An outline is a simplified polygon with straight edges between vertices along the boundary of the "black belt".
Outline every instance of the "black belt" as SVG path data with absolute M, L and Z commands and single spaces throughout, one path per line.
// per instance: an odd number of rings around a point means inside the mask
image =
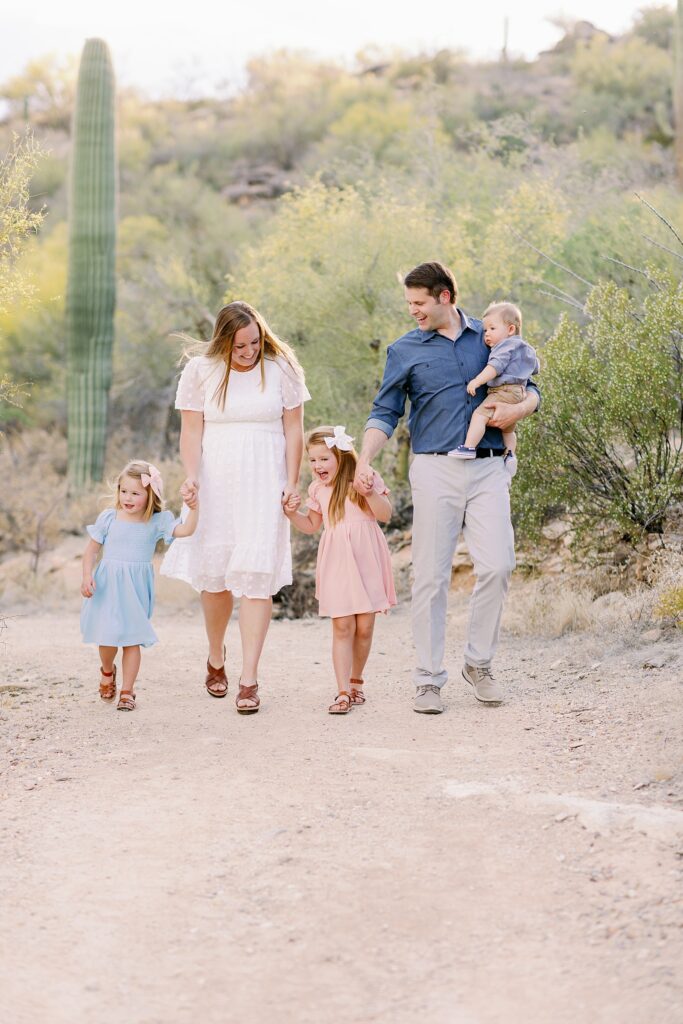
M 505 453 L 505 449 L 496 449 L 483 447 L 485 448 L 476 448 L 476 458 L 483 458 L 503 456 Z M 449 455 L 448 451 L 435 451 L 431 452 L 426 452 L 421 454 L 434 455 Z

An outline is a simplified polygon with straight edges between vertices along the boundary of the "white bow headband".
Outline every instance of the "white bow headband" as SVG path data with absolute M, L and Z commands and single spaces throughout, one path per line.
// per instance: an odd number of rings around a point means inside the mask
M 342 451 L 352 451 L 353 445 L 353 438 L 345 432 L 345 427 L 341 425 L 334 426 L 334 437 L 325 437 L 325 443 L 329 449 L 336 448 Z

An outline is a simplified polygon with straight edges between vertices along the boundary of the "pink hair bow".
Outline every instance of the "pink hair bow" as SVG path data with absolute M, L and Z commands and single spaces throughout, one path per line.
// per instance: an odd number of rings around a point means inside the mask
M 341 425 L 334 426 L 334 437 L 325 437 L 325 443 L 329 449 L 335 447 L 342 451 L 351 451 L 353 446 L 353 438 L 345 432 L 345 427 Z
M 149 473 L 141 473 L 141 481 L 144 487 L 150 486 L 155 495 L 161 500 L 163 497 L 163 483 L 161 475 L 158 469 L 149 463 Z

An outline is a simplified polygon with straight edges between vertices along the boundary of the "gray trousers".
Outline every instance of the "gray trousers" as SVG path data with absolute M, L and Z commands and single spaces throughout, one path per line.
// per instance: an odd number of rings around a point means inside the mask
M 510 515 L 509 488 L 510 479 L 501 457 L 461 460 L 445 456 L 421 454 L 414 457 L 410 470 L 414 510 L 412 544 L 414 581 L 412 593 L 412 622 L 417 661 L 414 677 L 416 685 L 432 684 L 441 687 L 448 679 L 443 665 L 448 591 L 450 586 L 453 555 L 461 529 L 473 562 L 477 582 L 472 595 L 464 656 L 467 663 L 480 667 L 489 666 L 496 648 L 503 605 L 511 573 L 515 565 L 514 538 Z

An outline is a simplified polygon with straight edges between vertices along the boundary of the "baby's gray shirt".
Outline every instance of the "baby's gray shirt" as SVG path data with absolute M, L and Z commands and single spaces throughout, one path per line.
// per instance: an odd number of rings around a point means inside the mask
M 526 384 L 529 378 L 540 370 L 540 364 L 534 348 L 517 335 L 512 335 L 496 345 L 491 350 L 487 365 L 492 366 L 497 372 L 497 376 L 488 382 L 488 388 L 497 387 L 504 384 Z

